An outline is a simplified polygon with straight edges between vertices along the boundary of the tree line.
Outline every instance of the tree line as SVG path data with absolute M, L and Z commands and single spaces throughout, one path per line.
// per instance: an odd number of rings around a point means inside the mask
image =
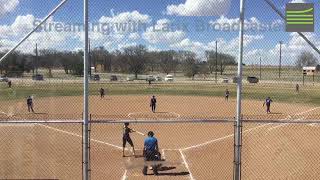
M 97 72 L 98 67 L 100 67 L 101 72 L 112 72 L 134 74 L 136 78 L 140 74 L 158 72 L 165 73 L 167 74 L 179 72 L 183 72 L 185 76 L 194 78 L 195 75 L 200 74 L 205 76 L 218 71 L 221 75 L 225 70 L 226 66 L 232 65 L 236 65 L 235 57 L 228 54 L 218 53 L 214 51 L 205 51 L 205 58 L 199 59 L 194 52 L 188 51 L 162 50 L 164 51 L 150 51 L 142 45 L 133 46 L 127 47 L 122 50 L 109 51 L 103 47 L 98 47 L 90 50 L 89 56 L 89 60 L 91 67 L 95 67 L 93 73 Z M 16 51 L 9 55 L 4 61 L 0 63 L 0 73 L 10 77 L 22 77 L 24 72 L 36 74 L 38 68 L 44 68 L 48 70 L 48 76 L 52 78 L 52 69 L 64 69 L 65 73 L 79 76 L 83 75 L 83 52 L 81 51 L 76 52 L 72 51 L 58 51 L 54 49 L 40 49 L 39 51 L 32 54 L 23 53 Z M 1 58 L 5 53 L 0 53 Z

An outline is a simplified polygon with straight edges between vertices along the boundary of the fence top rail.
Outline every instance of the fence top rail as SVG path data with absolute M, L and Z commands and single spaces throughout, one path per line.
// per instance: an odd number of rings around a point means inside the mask
M 249 120 L 242 120 L 242 122 L 247 123 L 258 123 L 263 124 L 261 123 L 270 124 L 320 124 L 320 119 L 316 120 L 317 119 L 303 120 L 256 120 L 253 119 Z
M 188 119 L 170 120 L 172 119 L 166 120 L 160 120 L 162 119 L 154 120 L 147 120 L 149 119 L 141 120 L 113 120 L 108 119 L 104 120 L 93 120 L 89 121 L 89 123 L 96 124 L 122 124 L 127 122 L 130 123 L 137 123 L 144 124 L 148 123 L 153 124 L 173 124 L 194 123 L 235 123 L 236 121 L 229 119 Z M 78 123 L 83 123 L 83 120 L 78 119 L 76 120 L 64 119 L 66 120 L 60 119 L 51 119 L 49 120 L 2 120 L 0 121 L 0 125 L 3 124 L 23 124 L 23 123 L 27 124 L 54 123 L 63 123 L 67 124 Z M 242 120 L 242 123 L 249 123 L 270 124 L 320 124 L 320 119 L 300 120 L 262 120 L 257 119 L 257 120 L 252 119 L 250 120 Z
M 157 123 L 161 124 L 165 124 L 176 123 L 174 124 L 182 123 L 180 124 L 187 123 L 235 123 L 236 121 L 229 119 L 223 119 L 225 120 L 219 119 L 189 119 L 185 120 L 181 119 L 182 120 L 93 120 L 89 122 L 91 123 L 110 124 L 119 124 L 128 122 L 129 123 L 142 123 L 142 124 L 146 123 L 150 123 L 157 124 Z M 304 121 L 298 120 L 242 120 L 243 123 L 253 123 L 272 124 L 320 124 L 320 119 L 318 120 L 302 120 Z
M 91 120 L 90 123 L 94 123 L 109 124 L 119 124 L 128 122 L 129 123 L 151 123 L 155 124 L 157 123 L 161 124 L 180 123 L 219 123 L 232 123 L 236 122 L 234 120 L 226 119 L 222 120 L 224 119 L 181 119 L 177 120 L 171 119 L 158 119 L 156 120 L 140 119 L 138 120 Z
M 2 120 L 0 121 L 0 125 L 3 124 L 32 124 L 49 123 L 70 123 L 68 124 L 77 123 L 81 123 L 84 121 L 80 120 L 55 120 L 51 119 L 53 120 Z

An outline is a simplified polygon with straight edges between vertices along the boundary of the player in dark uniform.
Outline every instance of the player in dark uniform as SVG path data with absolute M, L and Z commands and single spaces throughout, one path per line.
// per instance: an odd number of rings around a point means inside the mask
M 133 142 L 130 136 L 130 133 L 135 132 L 134 130 L 128 127 L 129 125 L 129 123 L 125 123 L 124 125 L 123 132 L 123 157 L 125 157 L 124 150 L 127 142 L 131 145 L 133 153 L 133 156 L 135 156 L 135 151 Z
M 157 100 L 156 99 L 154 95 L 153 95 L 150 102 L 150 106 L 153 113 L 155 113 Z
M 12 83 L 9 79 L 8 83 L 8 87 L 11 88 L 12 84 Z
M 159 153 L 158 140 L 154 137 L 154 133 L 151 131 L 148 132 L 148 137 L 145 139 L 144 144 L 143 154 L 145 162 L 146 161 L 160 161 L 161 159 L 161 154 Z M 154 164 L 153 163 L 152 167 L 154 174 L 154 175 L 158 175 L 158 165 Z M 148 167 L 147 165 L 144 165 L 143 172 L 144 175 L 147 175 L 147 171 Z
M 104 98 L 105 94 L 105 90 L 103 88 L 99 88 L 101 89 L 99 90 L 101 99 Z
M 266 105 L 267 109 L 267 113 L 271 113 L 270 109 L 271 103 L 272 102 L 273 102 L 270 97 L 267 97 L 264 103 L 263 102 L 263 106 Z
M 296 92 L 299 93 L 299 84 L 296 84 Z
M 225 95 L 225 99 L 227 102 L 230 94 L 230 91 L 227 89 L 226 88 Z
M 34 114 L 33 105 L 33 100 L 30 95 L 29 97 L 28 95 L 27 102 L 28 110 L 30 113 L 30 109 Z

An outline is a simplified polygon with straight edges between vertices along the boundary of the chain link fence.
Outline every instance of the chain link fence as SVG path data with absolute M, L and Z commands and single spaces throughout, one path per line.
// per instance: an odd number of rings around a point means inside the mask
M 0 179 L 81 179 L 82 153 L 81 147 L 82 137 L 82 123 L 38 123 L 16 122 L 5 122 L 1 121 L 0 125 L 1 131 L 1 143 L 0 148 L 2 152 L 0 158 L 1 163 L 0 174 Z
M 89 130 L 89 173 L 91 179 L 232 179 L 235 163 L 235 139 L 236 95 L 239 36 L 239 2 L 234 0 L 218 1 L 190 0 L 166 2 L 144 0 L 120 1 L 113 0 L 106 2 L 101 0 L 89 1 L 89 68 L 84 70 L 83 63 L 84 31 L 82 2 L 71 0 L 43 2 L 39 0 L 23 1 L 12 0 L 0 2 L 0 138 L 0 179 L 81 179 L 83 175 L 83 133 L 84 71 L 89 72 L 89 111 L 90 115 Z M 286 5 L 295 1 L 280 1 L 262 0 L 245 2 L 244 38 L 242 104 L 241 147 L 241 175 L 243 179 L 318 179 L 318 148 L 317 142 L 320 114 L 318 33 L 285 32 L 286 22 L 282 16 L 286 14 Z M 158 140 L 162 159 L 158 177 L 154 178 L 152 170 L 148 168 L 148 176 L 143 176 L 142 169 L 145 164 L 143 156 L 144 141 L 149 130 L 153 131 Z M 130 122 L 130 128 L 137 131 L 130 134 L 135 148 L 135 157 L 128 143 L 123 153 L 123 126 L 124 122 Z M 15 48 L 18 43 L 44 19 L 60 2 L 60 7 L 34 32 Z M 319 29 L 317 22 L 319 5 L 314 1 L 307 1 L 314 4 L 314 15 L 315 29 Z M 154 113 L 151 108 L 152 95 L 157 99 Z
M 245 179 L 317 179 L 318 175 L 317 172 L 319 168 L 317 164 L 319 157 L 317 139 L 319 131 L 318 129 L 319 123 L 287 123 L 283 124 L 271 123 L 267 124 L 255 123 L 244 123 L 244 127 L 249 126 L 253 126 L 257 129 L 250 128 L 243 134 L 242 155 L 242 178 Z

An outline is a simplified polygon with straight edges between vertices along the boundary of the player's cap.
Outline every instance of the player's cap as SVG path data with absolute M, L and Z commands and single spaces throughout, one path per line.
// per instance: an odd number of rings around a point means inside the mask
M 124 122 L 125 126 L 126 126 L 130 125 L 129 124 L 127 121 L 125 124 Z
M 148 133 L 148 137 L 149 136 L 153 137 L 154 136 L 154 132 L 153 131 L 149 131 Z

